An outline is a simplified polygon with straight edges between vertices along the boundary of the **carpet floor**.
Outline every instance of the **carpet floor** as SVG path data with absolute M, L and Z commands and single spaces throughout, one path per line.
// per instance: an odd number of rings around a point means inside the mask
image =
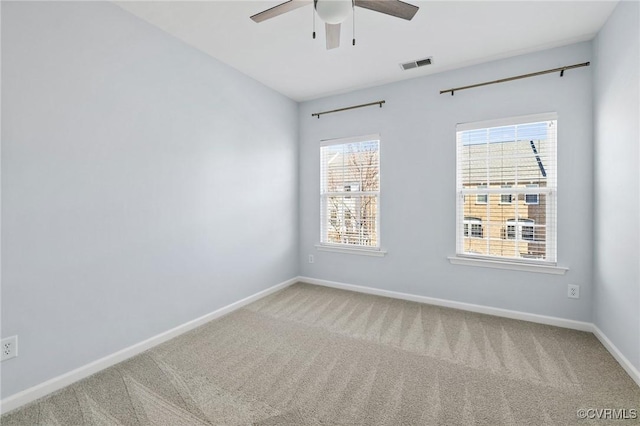
M 578 420 L 577 409 L 640 409 L 640 389 L 592 334 L 578 331 L 299 283 L 207 324 L 2 417 L 2 425 L 321 425 L 525 425 L 606 424 L 599 420 Z M 614 424 L 636 424 L 639 420 L 624 420 Z

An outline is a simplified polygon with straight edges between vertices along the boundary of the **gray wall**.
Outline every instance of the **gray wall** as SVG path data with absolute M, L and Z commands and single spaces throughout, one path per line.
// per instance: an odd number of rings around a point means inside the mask
M 7 396 L 143 340 L 297 275 L 297 104 L 108 3 L 82 2 L 2 3 L 2 336 L 19 335 L 20 357 L 2 363 L 2 397 Z
M 639 130 L 640 104 L 640 3 L 634 1 L 620 2 L 594 42 L 595 152 L 595 251 L 594 274 L 595 288 L 594 299 L 595 323 L 636 367 L 640 370 L 640 202 L 640 134 Z
M 591 44 L 587 42 L 555 49 L 303 103 L 300 107 L 300 169 L 301 273 L 306 276 L 414 294 L 584 321 L 591 321 L 592 205 L 593 164 L 592 131 L 592 71 L 590 67 L 569 71 L 561 78 L 554 74 L 459 92 L 455 96 L 438 94 L 439 90 L 587 61 L 591 59 Z M 558 112 L 558 130 L 559 191 L 558 206 L 558 263 L 571 269 L 565 276 L 451 265 L 446 257 L 455 254 L 455 123 L 515 116 L 543 112 Z M 368 134 L 381 133 L 381 242 L 388 255 L 382 258 L 318 251 L 314 246 L 319 240 L 319 141 L 323 139 Z M 382 99 L 387 102 L 383 108 L 372 107 L 313 118 L 310 113 Z M 581 299 L 567 299 L 568 283 L 581 284 Z M 307 263 L 307 254 L 315 254 L 315 264 Z

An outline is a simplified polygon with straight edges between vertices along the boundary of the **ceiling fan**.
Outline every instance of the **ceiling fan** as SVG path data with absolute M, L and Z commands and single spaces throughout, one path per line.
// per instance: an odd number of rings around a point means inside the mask
M 290 0 L 256 14 L 250 17 L 254 21 L 258 23 L 304 6 L 313 3 L 315 11 L 321 19 L 325 22 L 326 42 L 326 49 L 332 49 L 339 47 L 340 43 L 340 34 L 341 24 L 347 17 L 352 9 L 356 6 L 382 13 L 407 20 L 411 20 L 419 9 L 418 7 L 399 0 Z M 315 38 L 315 30 L 312 37 Z M 355 46 L 355 37 L 353 43 Z

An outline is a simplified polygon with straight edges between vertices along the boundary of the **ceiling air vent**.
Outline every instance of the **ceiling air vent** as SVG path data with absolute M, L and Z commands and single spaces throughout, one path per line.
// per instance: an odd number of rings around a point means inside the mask
M 428 57 L 426 58 L 417 60 L 405 63 L 400 64 L 401 68 L 406 71 L 407 70 L 429 65 L 432 63 L 432 57 Z

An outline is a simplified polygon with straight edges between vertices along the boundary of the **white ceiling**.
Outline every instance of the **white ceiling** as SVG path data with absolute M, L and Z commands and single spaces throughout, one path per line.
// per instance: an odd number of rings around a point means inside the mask
M 406 1 L 421 7 L 411 22 L 356 7 L 356 47 L 351 45 L 352 24 L 350 18 L 342 25 L 341 48 L 326 51 L 324 41 L 324 24 L 316 17 L 317 39 L 312 39 L 312 5 L 306 6 L 258 24 L 248 17 L 285 0 L 266 1 L 167 1 L 117 2 L 119 6 L 296 101 L 304 101 L 328 95 L 439 72 L 487 61 L 591 39 L 602 26 L 616 5 L 615 1 Z M 433 65 L 407 71 L 402 71 L 398 64 L 433 55 Z

